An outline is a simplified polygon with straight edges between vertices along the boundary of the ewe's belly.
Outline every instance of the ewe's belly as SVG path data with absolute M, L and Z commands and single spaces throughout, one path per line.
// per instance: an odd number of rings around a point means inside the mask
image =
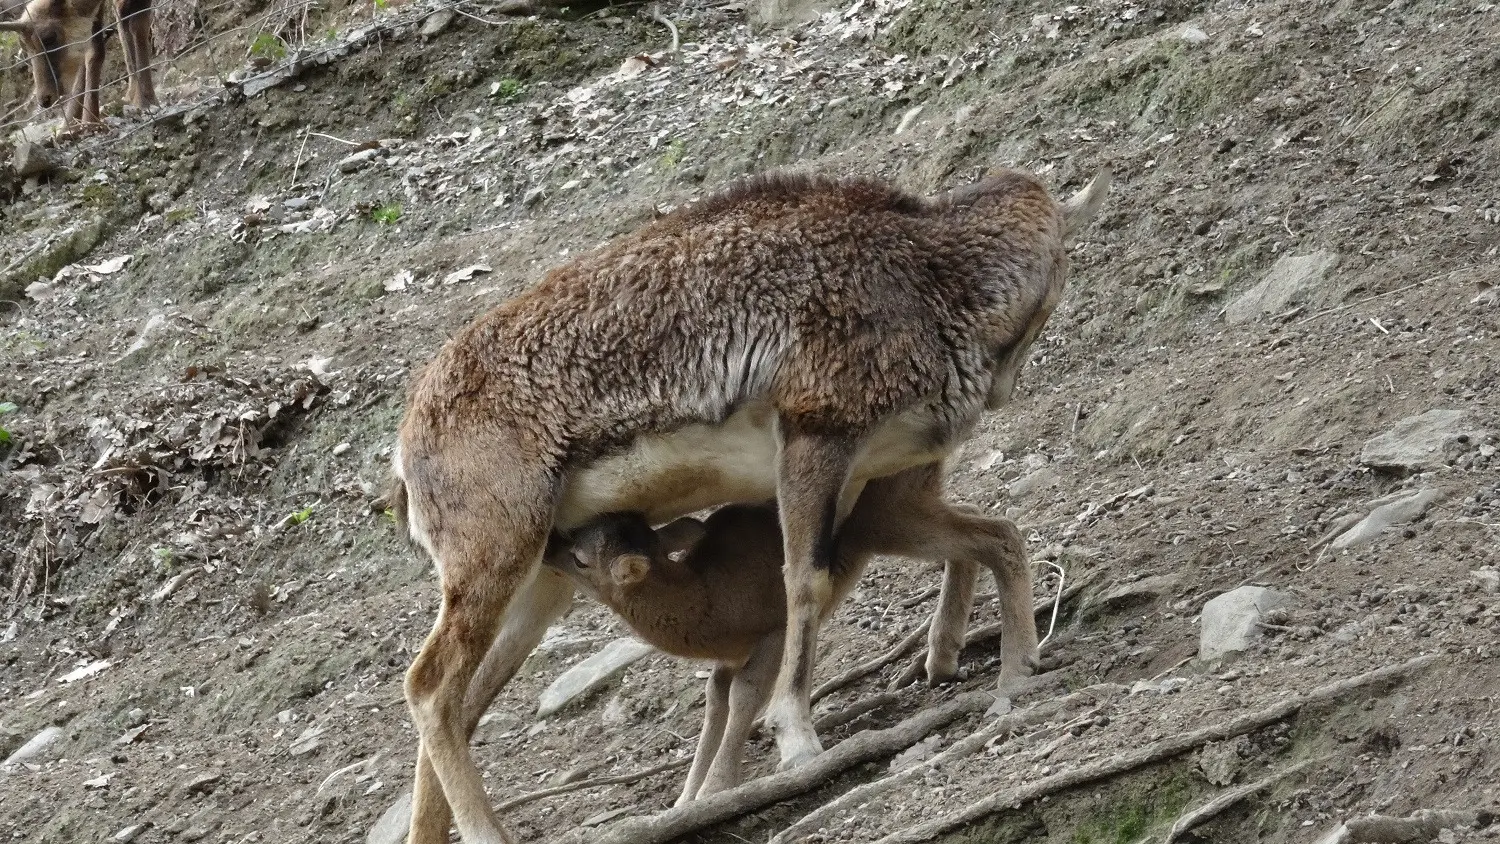
M 558 529 L 570 530 L 605 512 L 642 512 L 654 525 L 719 504 L 764 502 L 775 497 L 778 451 L 775 416 L 768 405 L 755 405 L 742 409 L 717 426 L 691 425 L 668 434 L 640 438 L 630 449 L 570 472 L 555 520 Z M 856 494 L 865 481 L 944 458 L 957 442 L 931 443 L 931 420 L 926 412 L 908 411 L 884 423 L 867 441 L 857 461 L 849 489 Z M 852 504 L 852 497 L 842 509 L 846 512 Z

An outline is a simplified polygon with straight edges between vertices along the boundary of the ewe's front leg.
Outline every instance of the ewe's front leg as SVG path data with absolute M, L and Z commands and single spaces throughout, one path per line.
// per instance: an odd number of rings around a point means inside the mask
M 840 500 L 848 478 L 857 444 L 851 439 L 801 431 L 784 419 L 781 427 L 782 443 L 778 473 L 778 501 L 784 538 L 784 570 L 787 601 L 786 639 L 778 679 L 766 718 L 775 731 L 783 769 L 795 767 L 813 759 L 822 751 L 810 714 L 811 679 L 816 657 L 818 628 L 835 595 L 831 578 Z

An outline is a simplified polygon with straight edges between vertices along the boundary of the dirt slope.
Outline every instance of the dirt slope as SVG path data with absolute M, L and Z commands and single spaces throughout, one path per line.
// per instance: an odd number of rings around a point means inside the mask
M 77 144 L 68 174 L 2 186 L 0 400 L 14 404 L 0 458 L 0 759 L 53 724 L 61 736 L 41 754 L 0 773 L 0 835 L 27 842 L 100 841 L 138 824 L 135 841 L 358 841 L 410 781 L 415 742 L 399 683 L 436 610 L 435 579 L 375 507 L 407 376 L 456 328 L 560 262 L 734 177 L 784 165 L 885 177 L 921 193 L 964 183 L 996 163 L 1028 168 L 1067 193 L 1107 162 L 1118 175 L 1107 209 L 1076 245 L 1071 287 L 1025 372 L 1018 403 L 989 418 L 955 464 L 954 497 L 1015 517 L 1037 556 L 1089 585 L 1067 605 L 1044 654 L 1049 672 L 1018 707 L 1101 682 L 1185 679 L 1103 699 L 1079 720 L 1046 724 L 836 820 L 822 840 L 871 841 L 994 792 L 1273 703 L 1290 692 L 1426 653 L 1441 658 L 1416 676 L 1307 712 L 1244 738 L 1005 812 L 952 834 L 953 842 L 1160 840 L 1177 815 L 1223 789 L 1306 760 L 1311 765 L 1197 830 L 1201 841 L 1309 842 L 1353 813 L 1500 809 L 1500 598 L 1485 567 L 1500 566 L 1500 293 L 1499 8 L 1477 3 L 1256 2 L 1035 4 L 860 1 L 790 35 L 751 35 L 736 8 L 672 6 L 682 51 L 665 56 L 666 30 L 629 9 L 574 19 L 454 20 L 430 39 L 408 32 L 258 97 Z M 648 656 L 607 689 L 543 722 L 533 718 L 538 691 L 622 631 L 608 614 L 582 601 L 497 703 L 474 749 L 497 802 L 568 778 L 630 772 L 690 753 L 703 701 L 696 667 Z M 819 676 L 834 676 L 925 623 L 936 571 L 885 560 L 829 625 Z M 508 814 L 526 840 L 546 840 L 607 813 L 659 811 L 675 798 L 681 771 L 530 803 Z M 1291 597 L 1249 651 L 1223 665 L 1198 665 L 1199 613 L 1210 597 L 1245 584 L 1267 585 Z M 1366 441 L 1427 410 L 1462 411 L 1459 435 L 1417 472 L 1377 468 L 1360 461 Z M 829 743 L 992 683 L 999 649 L 989 640 L 965 650 L 963 683 L 903 689 L 896 700 L 826 736 Z M 1419 489 L 1441 494 L 1423 516 L 1347 551 L 1315 544 L 1386 495 Z M 690 838 L 706 842 L 758 841 L 886 766 L 872 764 L 807 795 Z M 828 697 L 818 711 L 835 710 L 882 690 L 900 663 Z M 181 76 L 163 93 L 189 100 L 200 82 Z M 758 774 L 775 765 L 764 737 L 751 752 Z M 980 726 L 973 718 L 942 732 L 937 749 Z M 1451 832 L 1451 840 L 1492 840 L 1493 829 Z

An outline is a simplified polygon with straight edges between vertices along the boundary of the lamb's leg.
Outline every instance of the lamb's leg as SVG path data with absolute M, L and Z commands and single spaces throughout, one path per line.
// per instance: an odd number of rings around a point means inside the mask
M 693 761 L 684 788 L 675 805 L 680 806 L 695 799 L 716 758 L 725 730 L 726 719 L 730 710 L 730 691 L 737 672 L 735 668 L 724 663 L 717 663 L 713 669 L 707 682 L 704 721 Z
M 696 796 L 701 797 L 732 788 L 741 782 L 744 752 L 756 719 L 764 708 L 774 688 L 783 653 L 783 635 L 779 631 L 763 638 L 736 676 L 730 691 L 727 725 L 707 776 Z
M 957 675 L 959 655 L 966 642 L 968 622 L 973 606 L 980 565 L 971 559 L 951 558 L 945 563 L 944 574 L 937 607 L 930 622 L 925 666 L 928 682 L 934 685 L 951 679 Z
M 839 534 L 841 555 L 886 554 L 936 561 L 949 561 L 938 606 L 929 633 L 928 682 L 947 680 L 956 670 L 956 656 L 965 639 L 979 565 L 992 570 L 1001 597 L 1002 663 L 999 686 L 1008 691 L 1038 667 L 1037 636 L 1031 606 L 1032 571 L 1020 532 L 1008 519 L 986 516 L 970 508 L 950 504 L 943 499 L 942 468 L 936 462 L 869 483 Z
M 840 503 L 857 445 L 853 439 L 800 430 L 795 421 L 783 418 L 779 429 L 782 439 L 778 470 L 778 500 L 784 540 L 784 566 L 787 607 L 786 638 L 782 662 L 766 720 L 775 730 L 783 768 L 795 767 L 814 758 L 822 749 L 810 715 L 810 694 L 820 620 L 833 601 L 834 591 L 831 576 Z

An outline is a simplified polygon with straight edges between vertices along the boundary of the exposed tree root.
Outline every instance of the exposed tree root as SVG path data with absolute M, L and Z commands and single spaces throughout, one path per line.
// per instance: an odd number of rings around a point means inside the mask
M 875 844 L 923 844 L 947 832 L 1003 810 L 1017 807 L 1083 784 L 1129 772 L 1177 755 L 1212 741 L 1220 741 L 1260 729 L 1296 713 L 1303 708 L 1336 699 L 1361 688 L 1399 679 L 1434 662 L 1439 657 L 1434 654 L 1418 657 L 1396 666 L 1390 666 L 1326 685 L 1259 710 L 1212 726 L 1166 738 L 1093 764 L 1082 766 L 1015 787 L 1002 790 L 961 809 L 879 839 Z
M 1181 835 L 1211 819 L 1237 803 L 1270 787 L 1283 779 L 1299 773 L 1321 760 L 1307 760 L 1248 784 L 1236 788 L 1225 790 L 1206 803 L 1183 814 L 1172 826 L 1165 838 L 1163 844 L 1173 844 Z
M 972 734 L 954 743 L 948 748 L 930 759 L 886 777 L 856 787 L 805 816 L 772 838 L 768 844 L 787 844 L 824 826 L 842 812 L 856 808 L 881 794 L 906 784 L 923 775 L 931 768 L 945 766 L 956 760 L 980 751 L 993 740 L 1014 733 L 1082 706 L 1093 704 L 1125 692 L 1127 687 L 1114 684 L 1098 684 L 1061 698 L 1040 702 L 1033 706 L 999 718 Z
M 624 819 L 603 829 L 577 829 L 558 839 L 563 844 L 660 844 L 822 786 L 831 778 L 851 767 L 891 756 L 965 716 L 984 712 L 995 699 L 989 692 L 977 691 L 961 695 L 948 702 L 922 711 L 890 728 L 860 732 L 799 767 L 753 780 L 729 791 L 724 791 L 654 815 Z

